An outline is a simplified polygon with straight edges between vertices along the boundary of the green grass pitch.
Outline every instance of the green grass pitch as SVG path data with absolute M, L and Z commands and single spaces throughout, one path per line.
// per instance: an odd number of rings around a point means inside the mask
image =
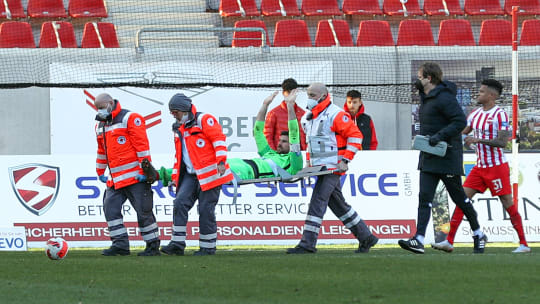
M 247 247 L 219 246 L 217 256 L 192 257 L 193 247 L 183 256 L 139 257 L 135 254 L 143 248 L 135 248 L 129 257 L 102 257 L 99 250 L 71 249 L 66 259 L 61 261 L 50 261 L 41 249 L 24 252 L 0 252 L 0 303 L 212 303 L 476 303 L 540 303 L 540 247 L 536 243 L 531 254 L 512 254 L 510 244 L 490 244 L 483 255 L 472 255 L 472 244 L 466 244 L 455 248 L 451 254 L 436 251 L 426 247 L 425 255 L 416 255 L 391 245 L 378 245 L 367 254 L 354 254 L 354 246 L 319 246 L 319 253 L 308 255 L 285 255 L 283 246 Z

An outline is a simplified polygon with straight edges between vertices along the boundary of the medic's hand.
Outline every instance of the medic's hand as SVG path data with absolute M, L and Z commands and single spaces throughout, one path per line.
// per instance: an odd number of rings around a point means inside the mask
M 217 169 L 220 175 L 223 175 L 225 173 L 226 169 L 225 164 L 222 162 L 221 162 L 217 165 Z
M 140 182 L 144 182 L 148 179 L 147 178 L 145 175 L 139 174 L 134 178 L 136 179 Z
M 348 164 L 342 161 L 337 164 L 337 169 L 342 172 L 346 172 L 348 169 Z
M 104 175 L 101 175 L 98 177 L 101 182 L 103 183 L 107 183 L 108 177 Z
M 176 188 L 176 183 L 173 181 L 169 181 L 168 185 L 167 185 L 169 192 L 175 193 L 174 192 L 174 191 Z

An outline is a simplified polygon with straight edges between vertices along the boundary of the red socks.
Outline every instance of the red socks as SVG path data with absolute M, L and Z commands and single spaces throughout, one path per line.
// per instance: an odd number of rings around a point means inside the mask
M 528 246 L 525 237 L 522 223 L 522 219 L 515 205 L 513 205 L 506 209 L 506 210 L 510 216 L 510 219 L 512 224 L 518 235 L 521 244 Z
M 457 205 L 450 221 L 450 230 L 446 238 L 449 243 L 453 245 L 455 236 L 457 232 L 458 228 L 461 223 L 464 216 L 463 212 Z

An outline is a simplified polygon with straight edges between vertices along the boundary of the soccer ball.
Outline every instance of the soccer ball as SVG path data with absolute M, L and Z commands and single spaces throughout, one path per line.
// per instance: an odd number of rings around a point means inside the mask
M 64 239 L 60 238 L 50 238 L 46 243 L 46 253 L 48 257 L 52 260 L 61 260 L 65 258 L 68 252 L 68 244 Z

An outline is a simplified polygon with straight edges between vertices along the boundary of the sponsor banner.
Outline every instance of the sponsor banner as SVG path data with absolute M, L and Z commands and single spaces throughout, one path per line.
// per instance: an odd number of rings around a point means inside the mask
M 233 240 L 238 241 L 271 240 L 300 240 L 303 231 L 304 221 L 218 221 L 218 240 L 223 241 Z M 84 223 L 78 222 L 62 223 L 15 223 L 15 226 L 25 227 L 29 242 L 45 241 L 52 237 L 60 237 L 68 241 L 108 241 L 110 236 L 105 222 L 88 222 Z M 415 231 L 415 220 L 369 220 L 365 221 L 371 232 L 381 239 L 398 238 L 410 238 Z M 324 220 L 319 233 L 319 240 L 348 239 L 354 239 L 352 233 L 340 221 L 332 220 Z M 136 222 L 125 223 L 130 240 L 137 241 L 143 241 Z M 199 228 L 196 222 L 189 222 L 187 226 L 187 241 L 198 241 Z M 172 235 L 172 222 L 159 222 L 161 240 L 168 240 Z
M 27 251 L 27 243 L 26 232 L 25 227 L 0 227 L 0 251 Z
M 0 213 L 0 221 L 9 225 L 43 225 L 49 223 L 67 223 L 54 227 L 67 232 L 73 226 L 84 230 L 72 232 L 73 236 L 68 238 L 78 246 L 105 246 L 107 241 L 102 199 L 105 188 L 95 174 L 95 155 L 54 155 L 24 156 L 0 156 L 0 182 L 11 187 L 1 204 L 4 211 Z M 416 169 L 417 153 L 413 151 L 361 151 L 350 164 L 350 170 L 341 178 L 343 194 L 346 200 L 366 222 L 377 221 L 388 224 L 388 227 L 373 224 L 374 231 L 385 235 L 381 242 L 392 242 L 414 232 L 410 223 L 415 221 L 417 211 L 418 175 Z M 291 222 L 300 230 L 306 217 L 315 179 L 311 178 L 301 183 L 259 183 L 239 186 L 237 204 L 233 204 L 233 188 L 229 185 L 223 186 L 216 212 L 218 222 L 226 223 L 235 222 L 269 228 L 274 222 Z M 154 198 L 154 212 L 163 232 L 171 227 L 174 194 L 157 182 L 152 187 Z M 245 239 L 235 238 L 220 240 L 220 244 L 281 244 L 294 241 L 287 236 L 285 228 L 280 236 Z M 175 157 L 171 154 L 153 154 L 152 158 L 155 166 L 171 166 Z M 123 206 L 122 214 L 126 223 L 137 222 L 136 214 L 132 206 L 127 201 Z M 328 238 L 326 243 L 355 242 L 347 234 L 338 234 L 340 238 Z M 27 231 L 32 238 L 28 246 L 42 246 L 34 237 L 47 238 L 52 232 L 43 232 L 41 236 Z M 197 205 L 189 211 L 190 225 L 197 225 Z M 227 156 L 242 158 L 257 157 L 256 153 L 245 153 L 231 152 Z M 328 224 L 339 221 L 329 209 L 324 218 Z M 20 166 L 31 168 L 14 178 L 12 173 Z M 407 230 L 394 230 L 401 220 L 408 221 Z M 32 212 L 30 207 L 35 208 L 42 205 L 43 213 Z M 79 223 L 78 227 L 68 223 Z M 91 235 L 83 238 L 82 233 Z M 51 170 L 59 173 L 52 175 Z M 294 238 L 299 239 L 299 235 L 295 234 Z M 24 196 L 19 193 L 31 193 Z

